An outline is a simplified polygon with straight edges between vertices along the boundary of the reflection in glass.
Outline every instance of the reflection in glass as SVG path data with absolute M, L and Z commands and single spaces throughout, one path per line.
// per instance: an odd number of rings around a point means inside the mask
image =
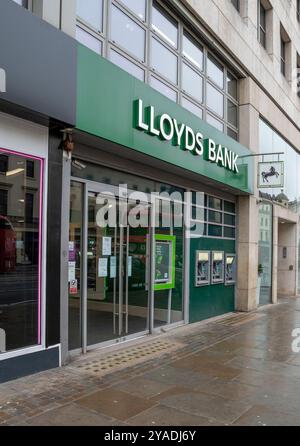
M 103 0 L 77 0 L 77 15 L 86 22 L 93 27 L 98 31 L 102 31 L 103 27 Z
M 145 59 L 145 31 L 131 19 L 119 9 L 112 4 L 111 15 L 111 39 L 122 47 L 129 51 L 132 54 L 136 56 L 139 60 L 144 61 Z
M 159 7 L 153 6 L 152 11 L 152 26 L 155 31 L 164 39 L 171 45 L 176 48 L 178 44 L 178 29 L 176 21 L 171 18 L 166 12 L 161 10 Z
M 152 38 L 152 67 L 161 74 L 163 75 L 176 85 L 177 83 L 177 64 L 178 60 L 176 55 L 175 55 L 170 51 L 163 45 L 156 40 L 158 39 Z
M 0 160 L 0 329 L 5 331 L 6 339 L 4 351 L 9 351 L 40 344 L 40 285 L 41 219 L 40 184 L 42 172 L 40 160 L 30 158 L 1 151 Z M 26 176 L 26 168 L 28 159 L 35 165 L 31 167 L 31 176 Z
M 183 36 L 183 55 L 193 64 L 199 69 L 202 71 L 203 69 L 203 49 L 193 41 L 190 37 L 185 34 Z
M 110 54 L 110 60 L 121 68 L 137 78 L 138 79 L 142 81 L 144 81 L 144 70 L 139 67 L 117 52 L 111 49 Z
M 200 102 L 202 102 L 203 98 L 203 80 L 201 76 L 187 65 L 183 62 L 182 69 L 182 86 L 183 90 L 184 90 Z
M 227 88 L 228 94 L 232 96 L 233 98 L 237 100 L 237 79 L 229 72 L 228 71 L 227 78 Z
M 221 88 L 223 89 L 224 87 L 224 69 L 223 67 L 212 55 L 208 54 L 207 61 L 207 74 L 210 79 L 217 85 Z
M 142 20 L 145 20 L 146 0 L 121 0 L 121 2 L 125 5 L 133 12 Z

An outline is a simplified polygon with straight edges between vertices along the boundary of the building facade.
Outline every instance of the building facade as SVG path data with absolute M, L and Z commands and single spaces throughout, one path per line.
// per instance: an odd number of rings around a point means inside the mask
M 299 288 L 299 195 L 298 174 L 300 107 L 299 89 L 300 39 L 299 4 L 296 0 L 205 0 L 201 1 L 117 0 L 34 0 L 22 1 L 4 0 L 2 17 L 6 24 L 16 16 L 20 21 L 19 41 L 25 42 L 30 54 L 22 55 L 22 65 L 35 60 L 37 77 L 50 85 L 34 82 L 35 101 L 24 103 L 24 91 L 28 85 L 8 56 L 1 62 L 1 136 L 0 173 L 3 177 L 0 190 L 2 230 L 0 326 L 3 380 L 35 371 L 35 364 L 30 370 L 15 361 L 37 350 L 40 354 L 57 349 L 57 358 L 44 362 L 50 367 L 67 362 L 73 356 L 89 350 L 162 330 L 167 327 L 194 322 L 234 311 L 250 311 L 261 305 L 276 303 L 279 295 L 296 296 Z M 38 42 L 55 76 L 43 73 L 36 45 L 30 39 Z M 31 130 L 14 142 L 10 121 L 17 122 Z M 15 290 L 16 274 L 27 280 L 29 292 L 23 298 Z M 34 137 L 35 131 L 44 132 L 41 141 Z M 37 27 L 27 31 L 22 29 L 24 23 Z M 45 41 L 38 38 L 43 32 Z M 22 290 L 27 288 L 19 281 Z

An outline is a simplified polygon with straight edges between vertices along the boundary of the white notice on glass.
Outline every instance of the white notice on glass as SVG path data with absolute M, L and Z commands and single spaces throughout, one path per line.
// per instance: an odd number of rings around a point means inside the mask
M 111 254 L 111 249 L 112 241 L 111 237 L 103 237 L 102 242 L 102 255 L 105 255 L 110 256 Z
M 117 260 L 116 256 L 111 256 L 110 259 L 110 278 L 116 278 L 117 268 Z
M 132 258 L 130 255 L 128 258 L 128 277 L 131 277 L 132 275 Z
M 75 272 L 76 262 L 69 262 L 68 269 L 68 281 L 70 282 L 74 280 L 75 280 Z
M 108 274 L 107 269 L 108 263 L 108 259 L 106 258 L 99 258 L 98 267 L 98 277 L 107 277 Z

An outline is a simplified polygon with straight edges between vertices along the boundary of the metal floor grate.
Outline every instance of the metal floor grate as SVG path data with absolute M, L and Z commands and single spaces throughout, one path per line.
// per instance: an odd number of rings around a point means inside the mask
M 80 359 L 79 363 L 73 365 L 76 369 L 86 373 L 99 376 L 117 370 L 138 364 L 145 361 L 159 356 L 165 353 L 169 353 L 182 347 L 182 344 L 165 341 L 155 341 L 150 343 L 138 345 L 122 349 L 114 353 L 111 352 L 107 354 L 102 353 L 93 353 L 98 356 L 91 360 Z

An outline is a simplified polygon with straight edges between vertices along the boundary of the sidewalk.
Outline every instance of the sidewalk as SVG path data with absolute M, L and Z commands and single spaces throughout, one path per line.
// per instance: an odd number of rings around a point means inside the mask
M 293 353 L 291 349 L 292 338 L 291 334 L 294 328 L 300 327 L 300 299 L 282 299 L 277 306 L 268 306 L 252 314 L 237 313 L 205 323 L 191 325 L 175 329 L 159 336 L 150 336 L 114 349 L 97 351 L 81 357 L 64 367 L 0 385 L 0 425 L 104 425 L 108 426 L 145 425 L 151 426 L 242 425 L 300 425 L 300 354 Z

